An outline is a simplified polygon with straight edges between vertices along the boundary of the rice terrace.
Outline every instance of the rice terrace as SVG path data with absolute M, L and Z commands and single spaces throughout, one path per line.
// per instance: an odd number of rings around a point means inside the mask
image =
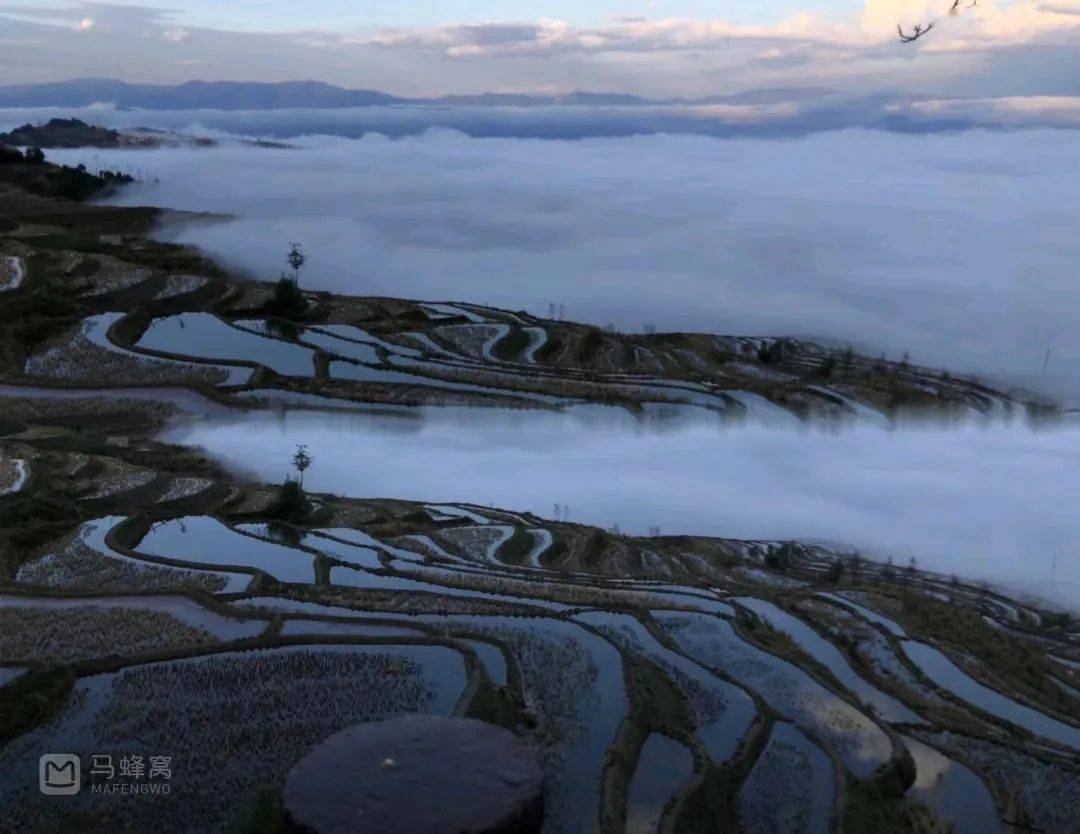
M 358 61 L 446 61 L 446 96 L 302 83 L 158 83 L 53 79 L 28 66 L 25 83 L 0 88 L 0 832 L 298 832 L 554 834 L 965 834 L 1080 831 L 1080 419 L 1080 307 L 1076 292 L 1074 125 L 1046 95 L 995 109 L 942 81 L 941 101 L 857 98 L 829 50 L 841 48 L 870 80 L 900 50 L 911 77 L 1001 34 L 1014 3 L 963 5 L 893 24 L 904 3 L 868 2 L 859 35 L 723 23 L 736 51 L 749 39 L 800 52 L 829 83 L 795 85 L 774 55 L 744 96 L 712 97 L 669 62 L 710 61 L 721 40 L 684 20 L 524 26 L 467 22 L 414 31 L 411 17 L 333 49 Z M 0 12 L 0 35 L 35 33 L 69 45 L 67 77 L 95 66 L 81 41 L 112 42 L 139 25 L 180 56 L 214 33 L 257 64 L 270 37 L 196 5 L 177 12 L 75 3 L 76 11 Z M 641 93 L 470 93 L 464 63 L 512 75 L 569 62 L 602 87 L 607 54 L 656 73 Z M 1056 17 L 1030 37 L 1075 37 Z M 328 23 L 316 1 L 311 32 Z M 985 60 L 1006 64 L 994 40 Z

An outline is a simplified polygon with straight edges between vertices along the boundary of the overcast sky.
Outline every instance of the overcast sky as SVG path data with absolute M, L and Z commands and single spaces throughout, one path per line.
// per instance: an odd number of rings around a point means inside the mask
M 1002 96 L 1074 96 L 1080 76 L 1080 0 L 987 0 L 948 16 L 949 0 L 764 0 L 751 4 L 726 0 L 550 0 L 540 3 L 517 0 L 434 0 L 404 3 L 342 3 L 337 0 L 310 0 L 300 5 L 284 0 L 242 0 L 238 2 L 151 0 L 128 6 L 51 0 L 0 0 L 0 74 L 11 84 L 84 77 L 114 77 L 136 82 L 177 82 L 191 79 L 276 80 L 311 78 L 352 87 L 372 87 L 403 95 L 465 92 L 604 90 L 659 96 L 729 93 L 779 86 L 825 85 L 842 92 L 887 90 L 919 95 L 994 98 Z M 933 34 L 908 47 L 897 43 L 895 26 L 937 21 Z

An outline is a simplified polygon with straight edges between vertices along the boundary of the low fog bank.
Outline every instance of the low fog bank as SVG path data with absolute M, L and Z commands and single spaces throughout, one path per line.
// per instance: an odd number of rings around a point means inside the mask
M 0 129 L 51 118 L 74 116 L 88 122 L 118 129 L 133 129 L 145 126 L 175 130 L 190 130 L 205 135 L 236 135 L 280 139 L 319 135 L 359 138 L 371 133 L 397 138 L 420 135 L 432 130 L 452 130 L 477 138 L 531 138 L 569 140 L 592 137 L 620 137 L 666 133 L 729 137 L 788 137 L 854 126 L 906 129 L 906 120 L 884 119 L 851 105 L 811 110 L 801 105 L 696 106 L 549 106 L 509 107 L 497 106 L 395 105 L 323 110 L 222 111 L 216 110 L 178 111 L 115 110 L 110 107 L 0 109 Z M 927 129 L 962 129 L 967 123 L 935 119 Z
M 730 138 L 791 138 L 822 132 L 857 128 L 921 134 L 949 133 L 974 129 L 1053 128 L 1080 128 L 1080 96 L 1035 96 L 927 99 L 886 92 L 858 96 L 813 87 L 766 90 L 696 102 L 635 104 L 545 105 L 399 104 L 327 109 L 228 110 L 156 110 L 118 109 L 106 103 L 89 107 L 0 108 L 0 129 L 5 130 L 27 122 L 38 123 L 54 117 L 72 117 L 120 130 L 147 126 L 176 130 L 196 129 L 205 132 L 284 139 L 315 135 L 331 135 L 357 139 L 371 132 L 396 137 L 422 134 L 430 130 L 454 130 L 476 138 L 522 138 L 571 139 L 661 134 L 683 134 Z
M 994 583 L 1015 592 L 1035 594 L 1072 609 L 1080 605 L 1080 559 L 1075 500 L 1080 491 L 1080 425 L 1036 432 L 1020 424 L 948 428 L 923 425 L 890 430 L 861 424 L 836 432 L 755 426 L 721 428 L 715 420 L 683 422 L 665 431 L 647 431 L 620 410 L 591 407 L 578 415 L 457 409 L 426 409 L 422 420 L 293 412 L 201 421 L 173 428 L 166 434 L 169 441 L 199 444 L 224 461 L 273 482 L 285 478 L 295 443 L 306 443 L 316 462 L 306 474 L 308 489 L 360 496 L 474 502 L 552 517 L 554 502 L 569 506 L 570 519 L 643 535 L 655 524 L 666 534 L 698 534 L 742 538 L 823 540 L 861 549 L 869 557 L 905 564 L 913 556 L 923 568 Z
M 309 136 L 293 151 L 226 144 L 211 150 L 53 151 L 53 158 L 135 170 L 152 181 L 127 189 L 114 202 L 232 213 L 236 222 L 165 230 L 168 237 L 197 244 L 234 265 L 266 278 L 280 273 L 287 241 L 302 241 L 310 257 L 302 279 L 309 286 L 356 293 L 482 302 L 547 315 L 551 304 L 565 305 L 566 317 L 638 332 L 647 324 L 662 329 L 832 338 L 896 358 L 908 351 L 913 361 L 1060 395 L 1080 395 L 1080 304 L 1077 299 L 1080 146 L 1071 132 L 1033 131 L 922 136 L 849 131 L 791 140 L 720 140 L 682 135 L 567 141 L 470 139 L 449 131 L 396 140 L 374 135 L 358 140 Z

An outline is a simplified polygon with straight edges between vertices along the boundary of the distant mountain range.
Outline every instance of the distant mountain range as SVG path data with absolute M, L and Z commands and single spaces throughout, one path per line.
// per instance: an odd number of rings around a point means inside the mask
M 478 95 L 452 95 L 433 98 L 406 98 L 371 90 L 351 90 L 316 81 L 294 81 L 277 83 L 192 81 L 176 85 L 133 84 L 111 79 L 81 79 L 62 82 L 28 85 L 0 86 L 0 107 L 83 107 L 100 103 L 108 103 L 123 108 L 155 110 L 183 110 L 206 109 L 231 110 L 322 109 L 402 104 L 416 105 L 511 106 L 523 107 L 561 105 L 608 106 L 634 106 L 668 104 L 765 104 L 813 98 L 830 93 L 827 89 L 807 87 L 763 90 L 695 99 L 653 100 L 632 95 L 612 93 L 575 92 L 562 95 L 542 95 L 487 93 Z

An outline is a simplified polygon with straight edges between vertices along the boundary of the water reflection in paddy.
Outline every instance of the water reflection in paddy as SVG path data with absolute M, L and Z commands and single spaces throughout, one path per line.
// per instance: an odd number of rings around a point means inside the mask
M 403 591 L 431 593 L 454 597 L 499 601 L 515 604 L 523 604 L 555 610 L 565 610 L 568 606 L 535 597 L 516 596 L 442 585 L 390 574 L 384 574 L 338 566 L 333 566 L 330 571 L 330 584 L 369 590 Z
M 934 748 L 915 739 L 904 737 L 903 741 L 913 756 L 916 766 L 916 780 L 908 792 L 913 798 L 932 808 L 943 821 L 953 826 L 956 834 L 993 834 L 1002 830 L 1002 825 L 995 808 L 992 796 L 983 781 L 968 768 L 944 756 Z
M 756 708 L 750 696 L 736 686 L 717 676 L 683 654 L 666 647 L 632 615 L 608 611 L 588 611 L 574 617 L 579 621 L 600 629 L 603 634 L 625 648 L 641 654 L 660 666 L 686 695 L 695 714 L 697 734 L 716 764 L 725 762 L 734 754 L 756 713 Z
M 923 723 L 921 719 L 905 706 L 862 679 L 855 671 L 836 646 L 824 638 L 804 622 L 765 600 L 742 597 L 736 601 L 764 619 L 775 629 L 789 636 L 808 654 L 828 668 L 841 684 L 848 688 L 863 704 L 872 709 L 885 720 L 894 723 Z
M 136 548 L 141 553 L 201 565 L 241 566 L 260 569 L 282 582 L 314 582 L 313 558 L 310 554 L 235 531 L 214 518 L 203 516 L 196 516 L 167 521 L 153 526 Z
M 146 564 L 142 561 L 123 555 L 112 550 L 105 541 L 111 529 L 127 519 L 121 516 L 112 516 L 90 521 L 80 527 L 77 534 L 80 539 L 89 549 L 106 558 L 122 562 L 129 562 L 141 567 Z M 220 571 L 204 571 L 191 567 L 183 570 L 218 578 L 223 582 L 222 592 L 229 593 L 240 592 L 246 589 L 252 578 L 249 574 Z
M 495 644 L 479 640 L 466 640 L 465 642 L 476 652 L 489 676 L 497 686 L 506 686 L 508 681 L 508 672 L 505 655 Z
M 693 763 L 690 751 L 683 745 L 661 734 L 652 733 L 648 737 L 641 751 L 640 757 L 629 787 L 628 807 L 625 834 L 650 834 L 657 831 L 665 805 L 690 777 Z
M 408 627 L 356 622 L 352 623 L 342 622 L 325 622 L 317 620 L 288 620 L 283 623 L 281 631 L 282 636 L 311 635 L 331 636 L 336 635 L 367 638 L 419 637 L 425 636 L 423 632 Z
M 62 597 L 50 597 L 35 595 L 10 595 L 0 594 L 0 608 L 46 608 L 54 611 L 84 608 L 146 610 L 168 615 L 193 628 L 204 630 L 220 640 L 230 640 L 254 637 L 266 629 L 267 623 L 261 620 L 227 617 L 209 608 L 204 607 L 182 595 L 90 596 Z
M 253 329 L 257 322 L 241 322 L 235 327 L 208 313 L 185 313 L 154 320 L 138 342 L 137 347 L 173 354 L 196 357 L 209 360 L 259 362 L 280 374 L 309 377 L 314 375 L 314 355 L 312 350 L 293 343 L 261 335 Z
M 756 763 L 739 795 L 739 809 L 743 830 L 752 834 L 771 834 L 782 831 L 791 834 L 824 834 L 828 831 L 835 791 L 831 764 L 827 755 L 795 727 L 778 721 L 773 727 L 769 742 Z
M 588 405 L 560 413 L 503 409 L 421 408 L 413 420 L 390 415 L 316 411 L 233 415 L 173 425 L 164 435 L 169 441 L 200 444 L 213 454 L 273 482 L 287 476 L 295 443 L 306 443 L 317 463 L 306 475 L 309 489 L 361 496 L 388 496 L 436 502 L 464 501 L 551 516 L 555 502 L 570 508 L 571 519 L 641 534 L 658 524 L 663 532 L 754 538 L 837 541 L 901 562 L 916 556 L 922 568 L 995 582 L 1073 606 L 1080 597 L 1080 547 L 1074 510 L 1068 497 L 1080 491 L 1080 424 L 1038 431 L 1018 423 L 983 426 L 920 424 L 891 428 L 859 423 L 835 430 L 745 424 L 725 427 L 711 414 L 698 419 L 685 415 L 673 423 L 642 423 L 622 409 Z M 1015 477 L 1016 470 L 1027 473 L 1021 484 Z
M 544 834 L 559 834 L 570 831 L 582 834 L 597 834 L 600 830 L 600 804 L 602 776 L 607 752 L 628 709 L 621 655 L 611 643 L 573 622 L 553 618 L 473 615 L 421 615 L 411 619 L 444 629 L 469 631 L 501 641 L 508 649 L 522 675 L 522 684 L 539 723 L 537 732 L 547 775 Z
M 890 739 L 879 727 L 800 668 L 752 645 L 740 638 L 727 620 L 699 615 L 676 615 L 658 611 L 655 618 L 687 655 L 710 669 L 720 669 L 742 684 L 758 692 L 765 701 L 782 715 L 815 734 L 839 754 L 850 772 L 857 777 L 865 777 L 888 761 L 892 751 Z
M 908 658 L 918 666 L 920 670 L 938 685 L 964 700 L 989 713 L 1037 734 L 1080 750 L 1080 729 L 1052 718 L 1015 701 L 979 683 L 965 673 L 944 654 L 935 648 L 916 641 L 906 640 L 901 645 Z

